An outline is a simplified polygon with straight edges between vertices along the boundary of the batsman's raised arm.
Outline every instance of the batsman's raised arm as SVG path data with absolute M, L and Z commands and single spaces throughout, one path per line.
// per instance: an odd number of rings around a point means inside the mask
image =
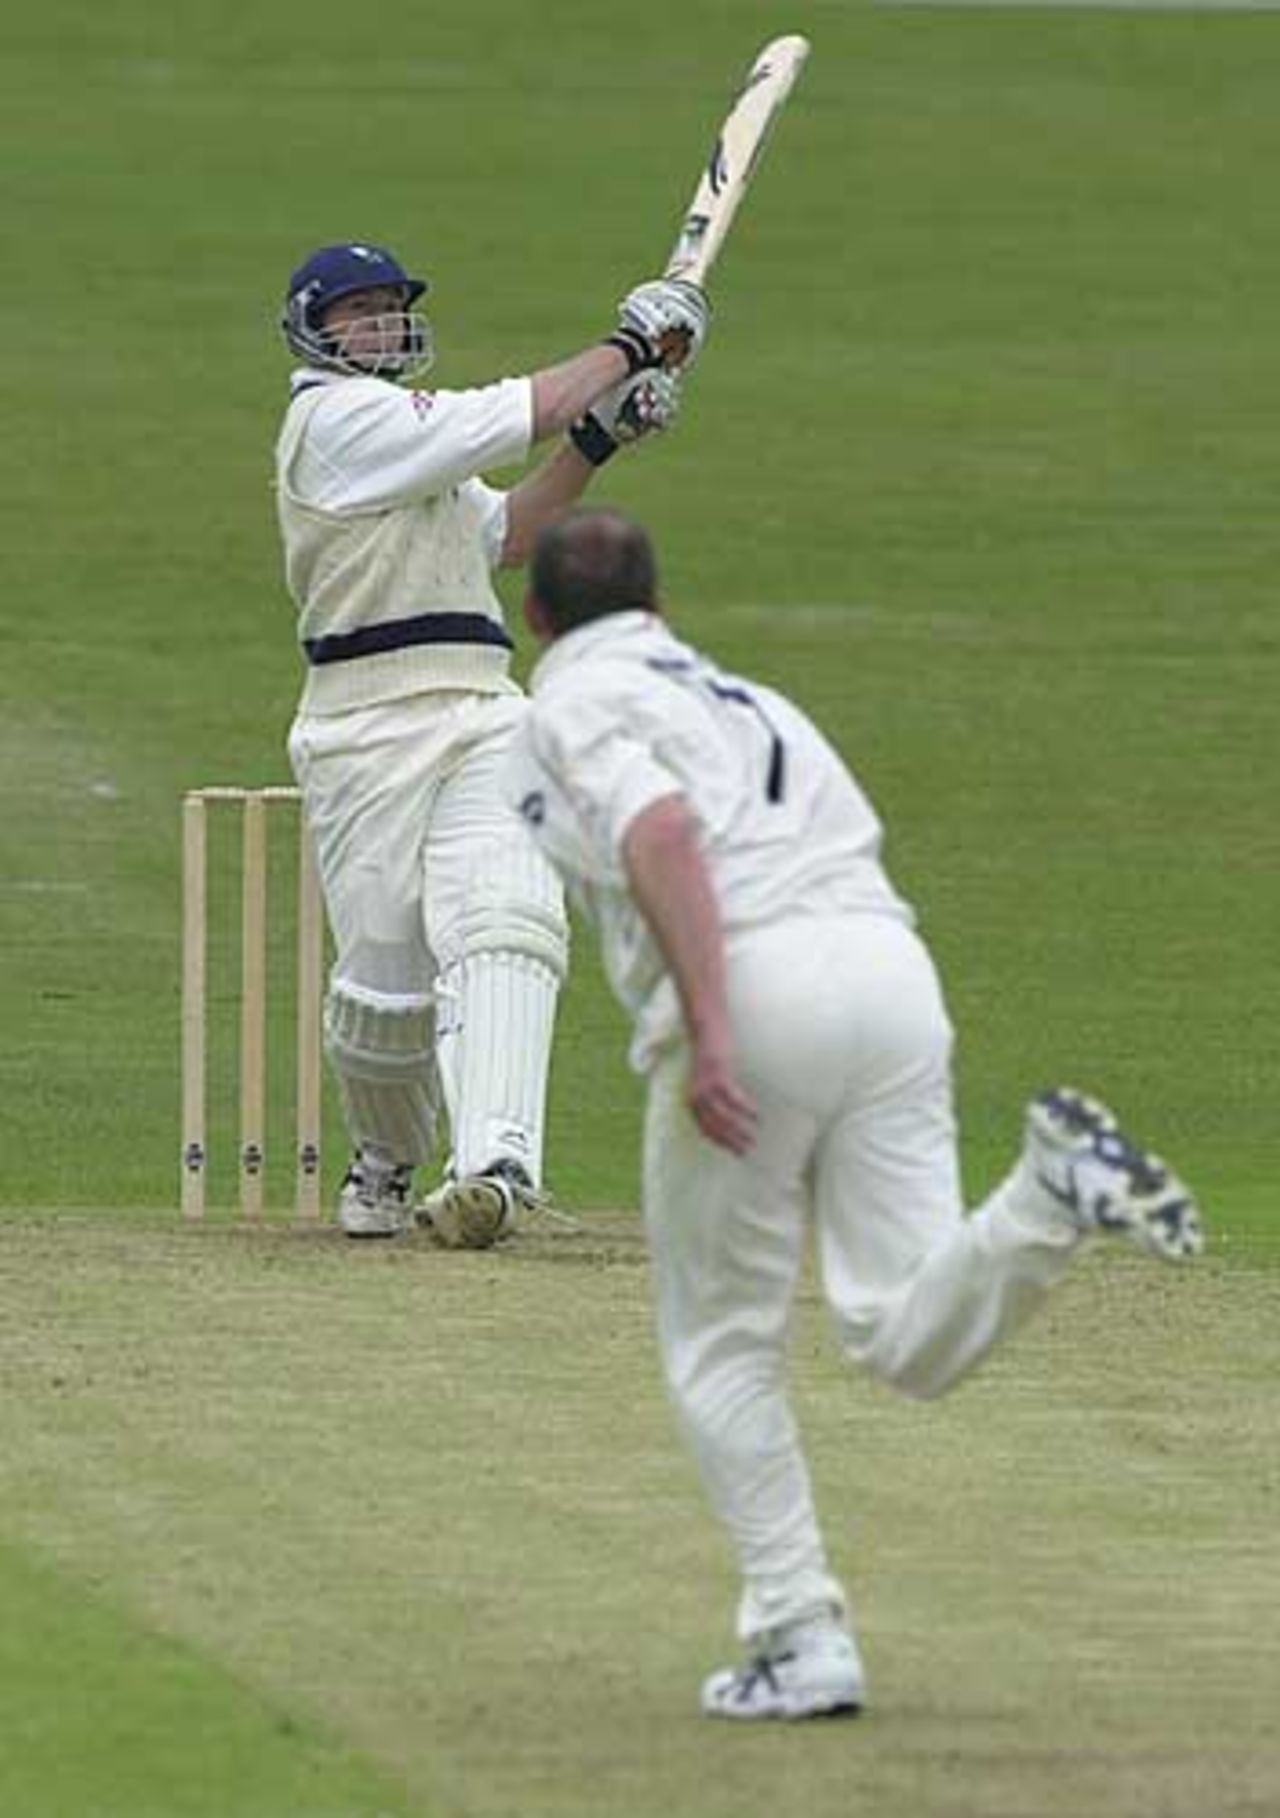
M 619 447 L 670 427 L 679 408 L 678 377 L 696 357 L 706 336 L 709 314 L 705 296 L 696 285 L 680 280 L 654 279 L 632 289 L 619 305 L 618 326 L 602 343 L 531 375 L 533 441 L 567 430 L 570 441 L 507 493 L 507 524 L 499 560 L 503 567 L 523 565 L 540 530 L 579 500 L 595 472 Z
M 657 368 L 624 378 L 569 426 L 569 439 L 506 494 L 506 530 L 500 560 L 502 566 L 520 566 L 527 560 L 538 532 L 580 499 L 595 470 L 623 446 L 670 427 L 678 412 L 680 397 L 678 376 Z

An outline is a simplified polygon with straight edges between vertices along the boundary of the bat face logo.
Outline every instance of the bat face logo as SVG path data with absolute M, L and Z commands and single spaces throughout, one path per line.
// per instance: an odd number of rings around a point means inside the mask
M 710 227 L 710 215 L 695 210 L 687 216 L 681 229 L 676 246 L 665 268 L 665 275 L 669 277 L 678 276 L 696 261 L 699 249 Z
M 723 137 L 718 137 L 708 162 L 706 176 L 713 194 L 720 195 L 729 177 L 729 168 L 724 146 Z
M 766 59 L 762 59 L 752 69 L 735 99 L 735 103 L 751 90 L 762 82 L 768 80 L 773 72 L 773 67 Z

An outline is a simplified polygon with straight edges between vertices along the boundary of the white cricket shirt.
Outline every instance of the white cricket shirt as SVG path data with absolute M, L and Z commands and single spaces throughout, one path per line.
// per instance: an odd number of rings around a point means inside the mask
M 303 711 L 326 713 L 437 688 L 509 693 L 510 640 L 491 580 L 506 534 L 506 496 L 479 479 L 481 471 L 526 458 L 532 440 L 532 382 L 521 377 L 462 392 L 408 390 L 384 380 L 303 369 L 296 372 L 276 451 L 277 506 L 289 589 L 298 608 L 300 641 L 309 661 Z
M 607 616 L 562 636 L 541 658 L 531 677 L 532 706 L 517 730 L 506 773 L 506 792 L 584 913 L 598 927 L 609 983 L 636 1025 L 631 1062 L 641 1072 L 680 1022 L 675 991 L 647 926 L 628 894 L 621 847 L 628 826 L 645 807 L 673 793 L 684 797 L 698 820 L 728 947 L 749 930 L 805 917 L 873 913 L 912 923 L 912 911 L 892 887 L 880 862 L 882 830 L 875 812 L 835 750 L 797 706 L 769 688 L 719 671 L 697 651 L 676 639 L 657 615 L 631 610 Z

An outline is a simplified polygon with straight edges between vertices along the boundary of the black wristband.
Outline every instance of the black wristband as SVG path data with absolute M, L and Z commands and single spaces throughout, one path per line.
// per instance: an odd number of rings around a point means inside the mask
M 600 467 L 617 452 L 619 444 L 605 429 L 595 416 L 587 414 L 570 426 L 568 433 L 569 439 L 581 455 L 594 467 Z
M 648 339 L 637 330 L 621 327 L 606 337 L 603 344 L 614 347 L 623 353 L 628 363 L 628 376 L 657 366 L 660 362 L 660 357 Z

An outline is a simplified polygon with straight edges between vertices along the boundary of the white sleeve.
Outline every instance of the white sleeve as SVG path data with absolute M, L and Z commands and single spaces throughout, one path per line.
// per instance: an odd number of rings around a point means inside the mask
M 380 380 L 354 380 L 327 389 L 314 405 L 291 473 L 292 488 L 302 503 L 337 514 L 399 507 L 433 497 L 493 467 L 526 458 L 532 440 L 532 386 L 528 378 L 516 378 L 467 391 L 409 391 Z
M 520 770 L 509 773 L 516 802 L 552 856 L 558 856 L 593 882 L 617 881 L 623 876 L 622 845 L 627 829 L 642 811 L 659 799 L 685 793 L 682 781 L 632 729 L 635 721 L 626 701 L 566 692 L 534 699 L 522 730 Z M 543 798 L 530 814 L 526 797 L 542 789 Z
M 487 560 L 490 568 L 500 567 L 508 526 L 508 494 L 487 484 L 480 479 L 469 481 L 467 490 L 477 503 L 482 514 L 481 531 Z

